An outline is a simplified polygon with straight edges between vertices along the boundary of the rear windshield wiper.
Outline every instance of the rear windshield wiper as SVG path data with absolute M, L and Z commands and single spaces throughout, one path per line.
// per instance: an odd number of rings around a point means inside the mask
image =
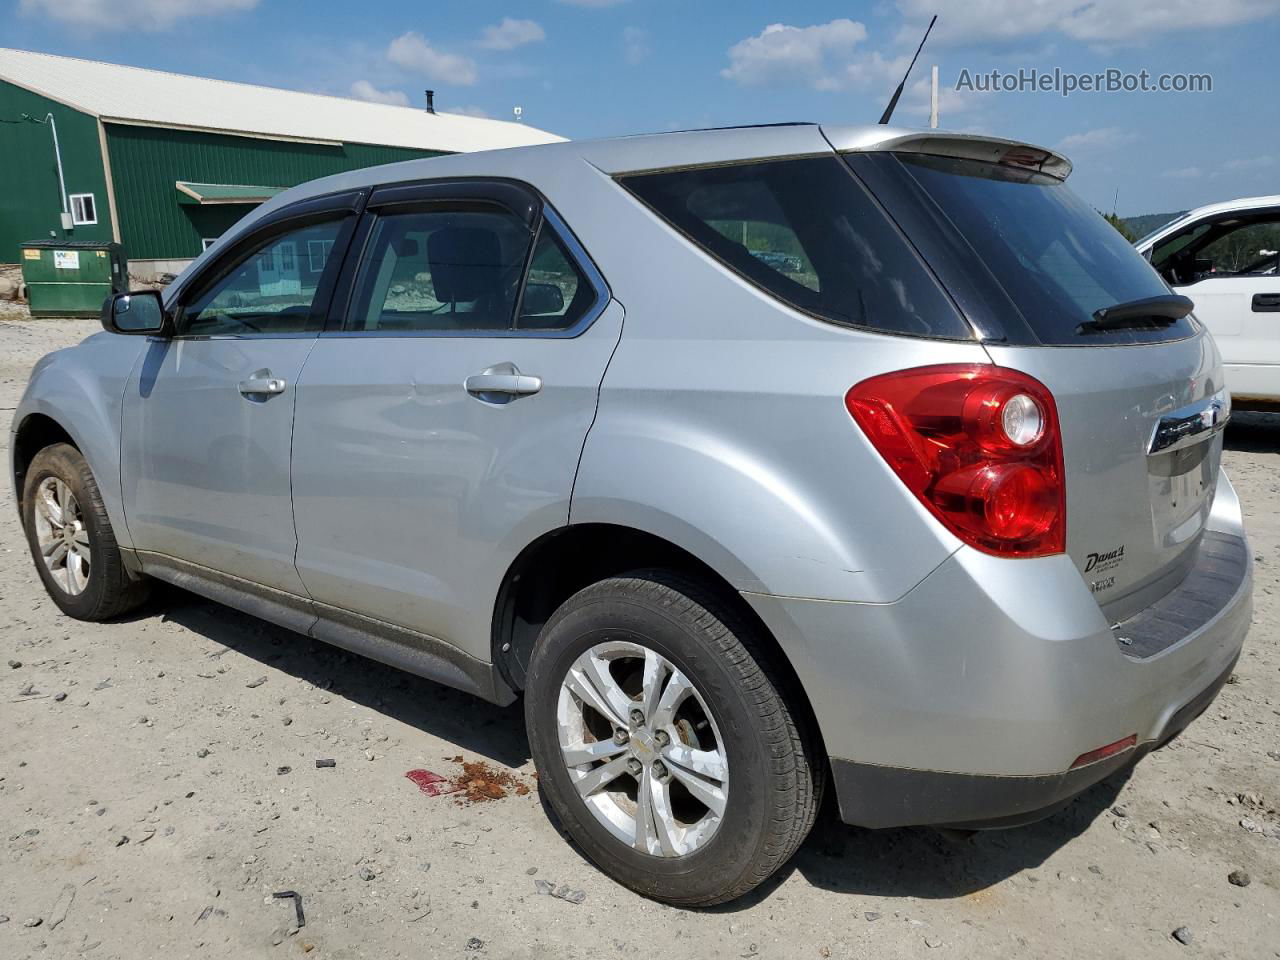
M 1131 300 L 1100 309 L 1093 313 L 1093 319 L 1080 324 L 1076 332 L 1082 334 L 1129 328 L 1159 327 L 1170 326 L 1190 313 L 1194 307 L 1193 301 L 1185 296 L 1173 294 Z

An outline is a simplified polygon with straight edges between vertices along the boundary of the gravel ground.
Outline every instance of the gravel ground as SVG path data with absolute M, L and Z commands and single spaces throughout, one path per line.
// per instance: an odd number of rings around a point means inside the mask
M 1183 738 L 1143 761 L 1134 774 L 1098 785 L 1061 814 L 1033 827 L 956 842 L 929 830 L 866 831 L 841 826 L 828 813 L 789 868 L 738 905 L 702 912 L 679 911 L 641 899 L 604 878 L 563 839 L 539 802 L 519 707 L 500 709 L 170 589 L 125 622 L 91 626 L 64 618 L 46 598 L 17 525 L 8 482 L 0 485 L 0 649 L 0 811 L 0 956 L 8 958 L 294 957 L 873 957 L 1280 957 L 1280 663 L 1276 632 L 1280 595 L 1280 416 L 1242 415 L 1228 433 L 1227 465 L 1244 502 L 1257 561 L 1256 622 L 1234 681 Z M 12 311 L 0 316 L 0 410 L 12 412 L 35 359 L 96 329 L 94 321 L 29 321 Z M 464 779 L 468 793 L 429 797 L 404 775 L 415 768 Z M 296 931 L 292 901 L 271 896 L 285 889 L 301 893 L 307 923 Z M 486 764 L 511 778 L 497 790 L 482 765 L 462 774 L 462 763 Z M 1246 887 L 1228 881 L 1234 870 L 1250 875 Z M 547 881 L 564 897 L 540 894 Z

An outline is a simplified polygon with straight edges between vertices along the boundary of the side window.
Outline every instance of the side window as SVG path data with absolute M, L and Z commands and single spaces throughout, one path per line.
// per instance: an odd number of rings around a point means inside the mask
M 73 224 L 78 225 L 93 225 L 97 223 L 95 196 L 89 192 L 85 194 L 72 194 L 69 199 L 71 203 Z
M 183 305 L 181 333 L 198 336 L 276 334 L 319 331 L 323 325 L 322 305 L 314 302 L 329 265 L 329 255 L 346 221 L 339 219 L 293 230 L 277 235 L 249 253 L 225 275 Z
M 762 180 L 749 180 L 701 188 L 691 193 L 687 207 L 729 241 L 738 245 L 759 262 L 814 292 L 820 289 L 818 276 L 785 212 L 779 207 L 778 200 Z
M 516 298 L 532 238 L 529 228 L 515 215 L 496 209 L 430 210 L 379 215 L 373 226 L 356 282 L 346 329 L 358 331 L 430 331 L 447 332 L 511 330 Z
M 1224 234 L 1204 245 L 1197 253 L 1197 257 L 1208 270 L 1210 276 L 1232 277 L 1276 275 L 1277 251 L 1280 247 L 1280 219 L 1273 222 L 1255 222 L 1234 227 Z
M 1169 282 L 1175 282 L 1170 272 L 1174 262 L 1184 250 L 1204 236 L 1211 226 L 1208 222 L 1203 222 L 1174 234 L 1153 246 L 1150 262 Z
M 1167 281 L 1176 285 L 1184 285 L 1215 278 L 1276 275 L 1277 267 L 1277 253 L 1280 249 L 1280 217 L 1260 218 L 1255 214 L 1251 220 L 1237 215 L 1225 219 L 1199 223 L 1164 240 L 1153 249 L 1151 262 Z
M 516 327 L 521 330 L 561 330 L 573 327 L 590 309 L 597 299 L 597 292 L 570 256 L 553 230 L 544 223 L 535 247 L 521 301 L 520 315 Z
M 753 162 L 622 177 L 621 184 L 695 245 L 746 280 L 794 308 L 830 322 L 899 334 L 968 339 L 973 335 L 910 248 L 844 164 L 836 156 Z

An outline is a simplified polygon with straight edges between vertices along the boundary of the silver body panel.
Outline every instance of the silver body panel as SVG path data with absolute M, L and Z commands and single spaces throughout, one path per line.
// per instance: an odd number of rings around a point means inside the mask
M 171 341 L 151 339 L 125 390 L 120 432 L 124 506 L 135 549 L 190 560 L 275 589 L 301 594 L 304 590 L 294 564 L 295 538 L 290 486 L 290 454 L 298 375 L 315 342 L 314 336 L 272 338 L 178 338 Z M 258 374 L 283 380 L 286 388 L 279 395 L 243 396 L 238 385 Z
M 1067 555 L 1024 560 L 1004 560 L 964 547 L 900 601 L 889 605 L 814 602 L 750 594 L 751 604 L 776 634 L 804 636 L 808 642 L 793 662 L 817 710 L 828 752 L 834 757 L 899 768 L 1003 776 L 1035 776 L 1064 770 L 1082 753 L 1135 733 L 1142 743 L 1158 736 L 1172 715 L 1234 663 L 1250 623 L 1252 585 L 1249 576 L 1211 622 L 1151 660 L 1138 661 L 1125 657 L 1105 617 Z M 1221 474 L 1210 527 L 1242 536 L 1239 504 L 1225 474 Z
M 293 458 L 293 497 L 297 534 L 297 572 L 314 600 L 446 639 L 473 657 L 489 658 L 494 597 L 517 554 L 539 536 L 566 525 L 579 455 L 595 414 L 599 385 L 623 327 L 623 308 L 613 302 L 584 333 L 573 339 L 324 336 L 316 346 L 299 384 Z M 485 403 L 461 387 L 467 377 L 506 361 L 543 381 L 542 390 L 506 403 Z
M 759 613 L 803 683 L 830 755 L 867 763 L 980 774 L 1029 775 L 1063 771 L 1077 755 L 1135 732 L 1147 738 L 1238 653 L 1249 619 L 1250 578 L 1212 620 L 1154 658 L 1138 663 L 1119 649 L 1110 624 L 1177 588 L 1204 529 L 1242 535 L 1238 503 L 1219 466 L 1220 436 L 1198 445 L 1200 461 L 1171 471 L 1147 450 L 1160 417 L 1205 400 L 1221 387 L 1219 359 L 1207 334 L 1163 346 L 1088 349 L 1012 347 L 890 336 L 826 324 L 790 309 L 703 254 L 612 181 L 612 173 L 854 149 L 873 150 L 910 135 L 901 129 L 802 126 L 567 143 L 417 161 L 348 173 L 295 188 L 259 207 L 169 288 L 171 305 L 218 250 L 295 200 L 372 185 L 434 178 L 510 177 L 532 184 L 568 224 L 606 279 L 613 303 L 576 337 L 307 336 L 165 343 L 102 335 L 41 361 L 13 422 L 41 413 L 66 427 L 94 469 L 120 543 L 138 549 L 148 571 L 295 628 L 503 701 L 511 697 L 491 665 L 495 601 L 514 557 L 542 535 L 571 524 L 603 522 L 642 531 L 681 547 L 725 579 Z M 1045 382 L 1060 403 L 1067 475 L 1068 554 L 1025 560 L 998 559 L 963 545 L 907 490 L 851 419 L 842 401 L 849 386 L 881 373 L 924 364 L 992 362 L 1022 370 Z M 542 380 L 540 391 L 497 406 L 467 392 L 466 378 L 503 363 Z M 1120 540 L 1127 552 L 1105 597 L 1091 595 L 1086 558 Z M 287 386 L 267 399 L 240 396 L 236 383 L 265 368 Z

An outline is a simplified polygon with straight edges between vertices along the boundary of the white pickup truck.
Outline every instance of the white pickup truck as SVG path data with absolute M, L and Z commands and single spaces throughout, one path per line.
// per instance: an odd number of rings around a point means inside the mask
M 1136 246 L 1177 292 L 1194 300 L 1196 316 L 1210 329 L 1219 347 L 1225 368 L 1226 384 L 1236 406 L 1280 409 L 1280 195 L 1231 200 L 1194 209 L 1138 241 Z

